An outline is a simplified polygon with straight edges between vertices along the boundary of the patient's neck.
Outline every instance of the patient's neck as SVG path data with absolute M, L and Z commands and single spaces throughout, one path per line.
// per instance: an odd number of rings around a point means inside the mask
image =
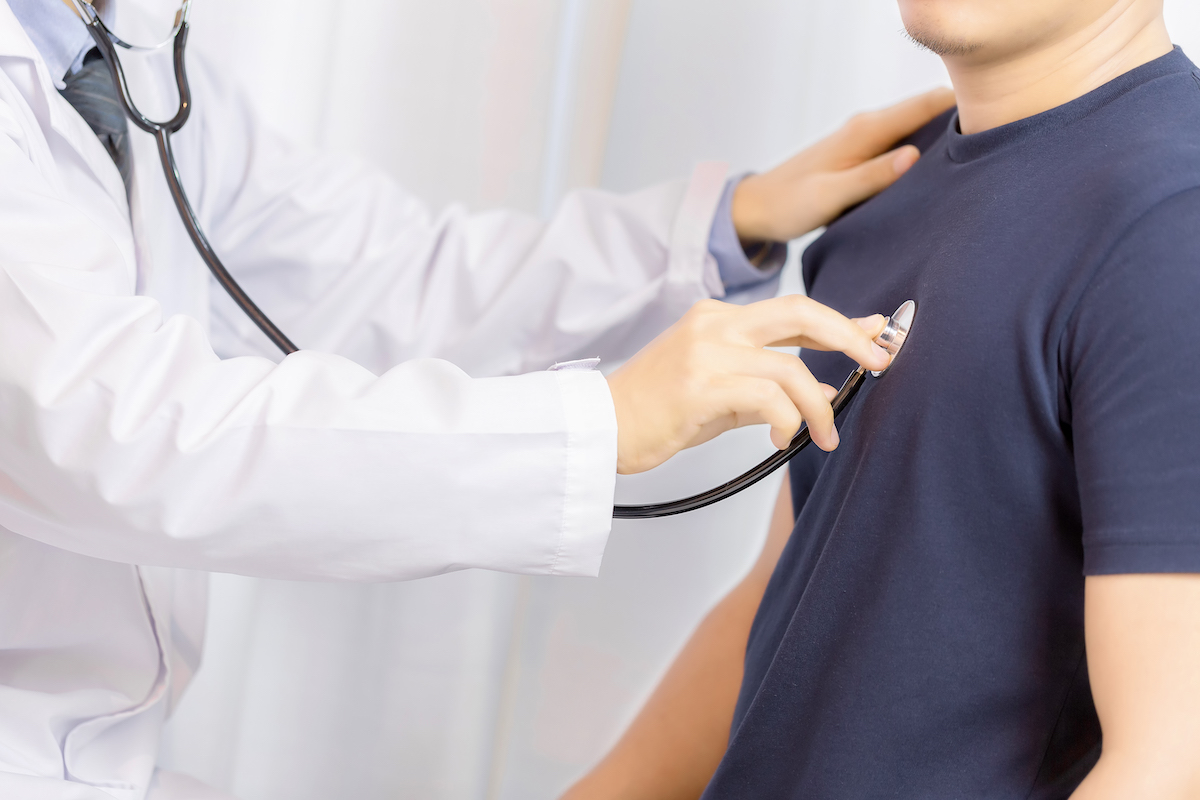
M 960 126 L 963 133 L 977 133 L 1043 112 L 1080 97 L 1131 70 L 1170 52 L 1172 45 L 1161 14 L 1138 14 L 1140 3 L 1119 8 L 1086 29 L 1024 51 L 991 58 L 979 53 L 944 58 L 958 98 Z

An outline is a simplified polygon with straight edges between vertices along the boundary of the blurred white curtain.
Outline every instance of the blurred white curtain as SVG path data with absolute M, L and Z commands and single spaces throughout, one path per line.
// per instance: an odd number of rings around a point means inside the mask
M 515 576 L 470 572 L 406 584 L 367 586 L 298 584 L 215 575 L 204 666 L 172 722 L 160 761 L 246 798 L 478 798 L 496 794 L 500 771 L 496 743 L 513 706 L 504 690 L 517 615 L 527 610 L 528 586 Z M 538 213 L 569 187 L 599 181 L 628 10 L 625 0 L 345 0 L 338 3 L 279 0 L 211 0 L 194 5 L 192 44 L 238 76 L 268 120 L 302 140 L 358 155 L 380 165 L 437 206 L 456 200 L 478 209 L 502 205 Z
M 194 44 L 238 73 L 266 116 L 304 140 L 354 153 L 373 161 L 438 205 L 457 199 L 477 209 L 501 205 L 545 212 L 568 187 L 595 184 L 622 191 L 686 173 L 697 159 L 723 158 L 737 169 L 761 169 L 827 132 L 855 110 L 886 103 L 945 81 L 940 62 L 904 41 L 894 0 L 343 0 L 210 0 L 196 4 Z M 215 576 L 205 663 L 171 725 L 162 761 L 250 800 L 374 798 L 553 798 L 611 745 L 704 612 L 743 573 L 758 552 L 778 480 L 685 518 L 616 525 L 599 580 L 535 579 L 469 572 L 405 584 L 372 586 L 295 584 Z M 669 498 L 722 481 L 760 458 L 770 448 L 761 431 L 741 431 L 618 486 L 621 500 Z M 1172 33 L 1191 54 L 1200 54 L 1200 3 L 1167 0 Z

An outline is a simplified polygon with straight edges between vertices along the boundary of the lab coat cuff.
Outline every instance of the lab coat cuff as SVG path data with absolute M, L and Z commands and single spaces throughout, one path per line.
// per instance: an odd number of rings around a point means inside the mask
M 668 281 L 677 285 L 693 286 L 700 285 L 710 297 L 725 297 L 725 289 L 716 259 L 708 249 L 713 224 L 728 178 L 728 166 L 720 162 L 703 162 L 694 169 L 672 229 L 670 244 L 670 259 L 668 267 Z
M 550 570 L 551 574 L 567 576 L 597 576 L 611 529 L 616 477 L 617 449 L 617 428 L 615 410 L 606 379 L 598 370 L 567 370 L 554 371 L 561 393 L 568 434 L 564 506 L 558 547 Z

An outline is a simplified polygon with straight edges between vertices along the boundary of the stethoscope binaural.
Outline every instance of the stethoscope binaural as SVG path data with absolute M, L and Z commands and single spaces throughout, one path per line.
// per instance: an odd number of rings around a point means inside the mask
M 105 24 L 89 1 L 72 0 L 105 61 L 117 88 L 120 101 L 129 120 L 140 129 L 154 136 L 165 178 L 182 222 L 199 254 L 217 281 L 243 311 L 285 355 L 297 352 L 297 348 L 244 291 L 224 266 L 207 240 L 183 187 L 171 146 L 171 136 L 182 128 L 191 113 L 191 98 L 184 57 L 189 25 L 191 0 L 183 0 L 169 37 L 157 45 L 146 47 L 129 44 L 114 34 Z M 138 110 L 132 98 L 115 46 L 134 51 L 153 51 L 172 43 L 175 79 L 179 95 L 179 105 L 175 116 L 164 122 L 153 122 Z M 754 485 L 777 470 L 812 442 L 806 425 L 794 438 L 789 447 L 772 455 L 739 477 L 703 493 L 671 502 L 643 505 L 616 505 L 613 516 L 618 519 L 644 519 L 671 516 L 699 509 L 724 500 Z M 901 305 L 889 319 L 885 329 L 876 340 L 895 359 L 908 336 L 916 312 L 916 303 L 910 300 Z M 844 411 L 866 380 L 867 370 L 861 366 L 847 378 L 832 402 L 835 419 Z M 883 372 L 871 372 L 877 379 Z

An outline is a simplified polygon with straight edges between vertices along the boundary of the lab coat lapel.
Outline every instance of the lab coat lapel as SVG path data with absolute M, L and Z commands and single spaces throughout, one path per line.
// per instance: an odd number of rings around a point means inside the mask
M 36 49 L 11 10 L 6 0 L 0 0 L 0 57 L 10 57 L 27 58 L 35 61 L 38 57 Z
M 88 125 L 57 91 L 43 59 L 6 2 L 0 2 L 0 58 L 21 58 L 31 60 L 36 78 L 30 86 L 35 95 L 25 97 L 44 129 L 48 128 L 61 137 L 78 156 L 91 174 L 100 184 L 124 216 L 128 217 L 128 206 L 124 185 L 116 166 Z

